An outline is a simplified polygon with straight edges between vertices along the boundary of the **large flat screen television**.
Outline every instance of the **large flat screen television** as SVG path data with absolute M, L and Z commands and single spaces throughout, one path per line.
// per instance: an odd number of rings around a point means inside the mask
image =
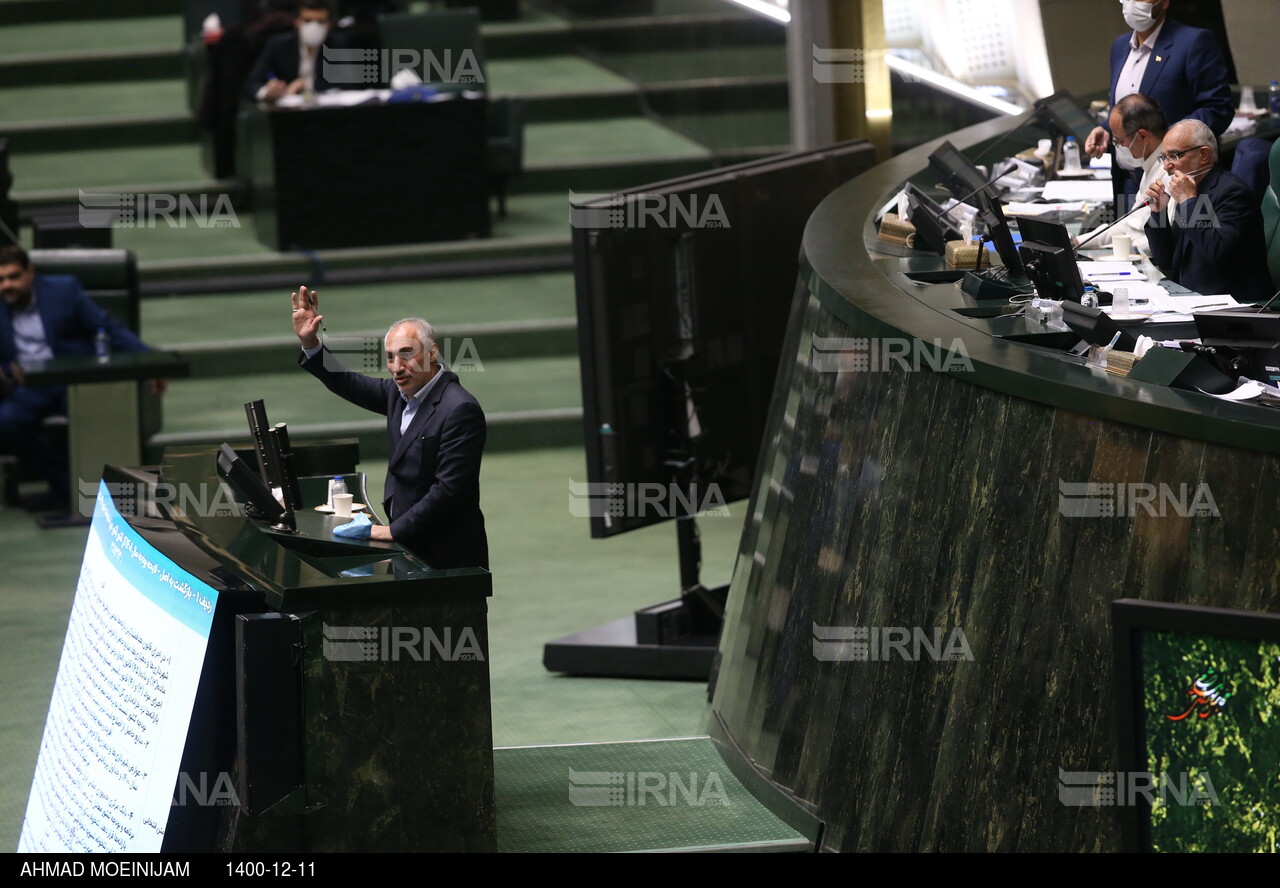
M 1122 599 L 1112 603 L 1119 745 L 1118 771 L 1109 782 L 1103 802 L 1119 809 L 1126 850 L 1280 852 L 1280 632 L 1280 615 Z
M 580 491 L 590 498 L 590 527 L 593 538 L 613 535 L 676 517 L 663 494 L 677 474 L 672 462 L 687 462 L 698 485 L 688 492 L 696 505 L 728 503 L 750 495 L 789 312 L 798 277 L 800 247 L 806 223 L 818 204 L 839 186 L 875 165 L 875 151 L 868 142 L 851 142 L 819 150 L 769 158 L 611 194 L 574 198 L 571 208 L 588 485 Z M 862 232 L 849 232 L 849 249 L 862 249 Z

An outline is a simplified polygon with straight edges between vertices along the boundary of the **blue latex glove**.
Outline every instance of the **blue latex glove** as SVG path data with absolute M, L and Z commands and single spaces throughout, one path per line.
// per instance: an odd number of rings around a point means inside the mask
M 372 523 L 369 517 L 364 514 L 358 514 L 348 523 L 334 528 L 333 532 L 334 536 L 350 539 L 370 539 Z

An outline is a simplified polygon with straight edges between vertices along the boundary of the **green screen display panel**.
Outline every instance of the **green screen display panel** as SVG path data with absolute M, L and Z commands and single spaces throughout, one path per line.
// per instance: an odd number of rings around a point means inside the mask
M 1122 782 L 1118 781 L 1117 799 L 1124 802 L 1125 841 L 1127 849 L 1166 852 L 1280 852 L 1280 615 L 1121 600 L 1114 604 Z

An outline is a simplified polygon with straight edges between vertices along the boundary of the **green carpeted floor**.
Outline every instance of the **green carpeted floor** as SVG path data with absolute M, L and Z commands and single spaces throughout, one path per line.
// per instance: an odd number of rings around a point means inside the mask
M 544 642 L 612 621 L 679 594 L 675 530 L 669 523 L 608 540 L 591 541 L 587 523 L 570 513 L 568 484 L 587 480 L 581 448 L 492 452 L 485 460 L 481 479 L 496 591 L 490 609 L 490 662 L 495 746 L 529 746 L 695 736 L 706 732 L 706 688 L 699 683 L 575 678 L 549 674 L 540 666 Z M 640 113 L 634 85 L 611 70 L 577 55 L 539 54 L 527 32 L 510 58 L 497 51 L 487 58 L 489 84 L 497 95 L 521 94 L 551 110 L 526 126 L 525 179 L 515 181 L 507 219 L 495 219 L 491 241 L 415 246 L 414 258 L 479 261 L 488 247 L 569 252 L 568 189 L 595 192 L 632 187 L 710 163 L 725 134 L 759 123 L 772 134 L 777 117 L 723 117 L 687 131 L 704 144 Z M 114 56 L 112 83 L 0 85 L 0 118 L 39 131 L 42 122 L 120 119 L 109 149 L 76 144 L 73 150 L 13 153 L 14 197 L 75 202 L 77 191 L 166 191 L 185 184 L 220 190 L 202 163 L 197 141 L 151 145 L 146 138 L 182 138 L 176 127 L 127 130 L 129 117 L 187 114 L 185 83 L 175 76 L 148 80 L 119 56 L 182 51 L 182 19 L 176 15 L 15 25 L 0 28 L 0 59 L 38 72 L 43 55 Z M 40 531 L 26 512 L 0 508 L 5 554 L 0 583 L 0 673 L 6 678 L 0 710 L 0 848 L 15 848 L 85 540 L 85 530 Z M 692 812 L 717 818 L 683 828 L 677 815 L 657 820 L 649 834 L 672 833 L 672 840 L 627 839 L 597 811 L 567 803 L 567 760 L 578 770 L 711 773 L 710 745 L 703 739 L 688 746 L 665 744 L 656 758 L 638 758 L 640 745 L 609 759 L 605 746 L 584 754 L 507 750 L 499 754 L 498 788 L 503 850 L 624 849 L 729 840 L 738 818 L 755 816 L 725 768 L 716 769 L 732 804 Z M 423 314 L 449 336 L 451 327 L 562 321 L 575 315 L 572 276 L 566 272 L 423 282 L 320 287 L 331 334 L 381 332 L 394 317 Z M 221 378 L 174 381 L 166 398 L 164 434 L 244 427 L 243 401 L 266 396 L 273 421 L 301 425 L 377 418 L 341 403 L 300 372 L 261 372 L 261 363 Z M 297 255 L 276 254 L 257 241 L 252 218 L 243 216 L 239 228 L 116 228 L 114 244 L 137 252 L 144 282 L 299 267 Z M 142 330 L 148 342 L 180 349 L 203 343 L 285 338 L 288 289 L 144 300 Z M 578 359 L 571 354 L 534 347 L 521 358 L 487 359 L 482 332 L 476 334 L 473 363 L 463 381 L 490 414 L 579 406 L 581 399 Z M 632 50 L 625 65 L 645 81 L 775 73 L 779 48 L 727 47 L 712 64 L 679 52 L 653 54 L 625 39 Z M 737 502 L 726 517 L 702 519 L 704 583 L 718 586 L 729 579 L 747 505 Z M 747 15 L 720 0 L 656 0 L 656 15 Z M 532 6 L 520 23 L 484 25 L 486 35 L 533 26 L 555 32 L 564 21 Z M 528 817 L 545 782 L 538 774 L 552 774 L 549 814 L 541 825 Z M 564 120 L 574 96 L 593 96 L 589 119 Z M 331 264 L 391 261 L 373 250 L 361 257 L 324 256 Z M 386 464 L 368 463 L 369 490 L 380 491 Z M 761 833 L 743 841 L 791 841 Z M 596 823 L 585 829 L 573 823 L 585 815 Z M 528 425 L 515 432 L 531 441 Z
M 142 80 L 83 84 L 62 84 L 0 88 L 0 118 L 11 122 L 62 119 L 188 114 L 185 82 L 178 80 Z
M 147 191 L 161 191 L 166 184 L 210 181 L 211 177 L 202 164 L 199 145 L 193 143 L 108 149 L 88 148 L 81 150 L 16 155 L 11 158 L 15 192 L 24 192 L 60 189 L 107 190 L 120 187 L 146 185 Z
M 0 57 L 20 56 L 51 53 L 85 53 L 161 47 L 177 50 L 182 46 L 183 26 L 181 15 L 142 17 L 112 20 L 70 21 L 8 25 L 0 29 Z M 105 3 L 113 0 L 99 0 Z
M 272 422 L 286 422 L 292 427 L 319 423 L 380 422 L 379 416 L 336 398 L 304 372 L 293 372 L 215 379 L 171 380 L 165 406 L 164 432 L 171 435 L 205 430 L 242 429 L 245 421 L 244 402 L 261 398 L 269 403 Z M 484 362 L 482 339 L 472 351 L 459 342 L 457 347 L 461 361 L 454 361 L 464 386 L 476 396 L 487 414 L 571 407 L 580 404 L 580 379 L 577 356 Z M 348 366 L 355 366 L 361 352 L 341 355 Z M 472 353 L 478 355 L 480 360 L 466 363 Z M 292 353 L 297 347 L 281 346 Z
M 58 189 L 107 189 L 113 186 L 144 186 L 151 191 L 162 190 L 154 186 L 171 183 L 208 181 L 210 177 L 201 162 L 199 145 L 187 144 L 50 152 L 13 156 L 11 163 L 17 193 Z M 705 148 L 663 126 L 638 117 L 531 124 L 525 128 L 525 167 L 533 168 L 541 164 L 562 164 L 610 158 L 694 158 L 710 156 Z
M 590 539 L 586 520 L 569 514 L 568 482 L 586 480 L 581 451 L 546 450 L 486 456 L 482 473 L 482 497 L 490 541 L 494 586 L 490 615 L 490 660 L 495 746 L 509 746 L 693 736 L 705 732 L 706 688 L 699 683 L 575 678 L 549 674 L 540 665 L 544 642 L 606 622 L 679 594 L 674 530 L 668 523 L 599 542 Z M 86 535 L 85 529 L 41 531 L 25 511 L 0 509 L 0 532 L 5 540 L 5 568 L 0 578 L 0 674 L 5 676 L 0 708 L 0 848 L 16 846 Z M 705 583 L 727 583 L 746 511 L 744 503 L 734 503 L 727 517 L 702 520 Z M 380 491 L 386 464 L 365 465 L 370 489 Z M 704 766 L 675 760 L 663 768 L 689 770 Z
M 516 94 L 532 97 L 554 93 L 588 93 L 631 89 L 631 82 L 578 56 L 540 56 L 535 58 L 499 59 L 486 62 L 486 72 L 490 88 L 498 94 Z
M 785 46 L 717 46 L 695 53 L 673 53 L 668 50 L 651 50 L 609 51 L 601 55 L 601 61 L 611 69 L 637 81 L 648 85 L 676 81 L 731 77 L 785 77 L 787 71 Z
M 450 327 L 483 323 L 545 320 L 575 317 L 574 283 L 571 271 L 506 277 L 486 277 L 357 285 L 347 284 L 316 288 L 329 333 L 338 337 L 353 332 L 383 331 L 396 317 L 423 316 L 436 326 L 442 336 L 448 336 Z M 207 296 L 147 299 L 142 304 L 142 335 L 151 343 L 180 350 L 184 344 L 208 342 L 212 337 L 232 341 L 274 336 L 292 337 L 292 327 L 288 317 L 291 290 L 283 288 Z
M 664 850 L 809 851 L 809 842 L 766 809 L 729 772 L 709 739 L 693 737 L 653 741 L 495 749 L 499 850 L 503 852 L 607 852 Z

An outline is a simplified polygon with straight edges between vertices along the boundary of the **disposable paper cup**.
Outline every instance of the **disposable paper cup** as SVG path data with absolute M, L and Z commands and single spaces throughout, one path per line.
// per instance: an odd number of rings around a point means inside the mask
M 1128 235 L 1115 235 L 1112 240 L 1113 254 L 1117 259 L 1128 259 L 1132 251 L 1132 238 Z
M 335 517 L 350 518 L 352 514 L 353 494 L 335 494 L 333 497 L 333 504 Z

